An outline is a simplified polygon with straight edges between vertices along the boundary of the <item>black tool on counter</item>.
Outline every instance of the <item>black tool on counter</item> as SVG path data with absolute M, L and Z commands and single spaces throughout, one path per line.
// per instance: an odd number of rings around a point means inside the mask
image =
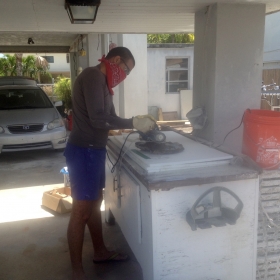
M 165 142 L 166 138 L 165 134 L 159 131 L 159 127 L 156 125 L 154 129 L 149 131 L 145 133 L 138 131 L 136 132 L 139 133 L 141 139 L 145 141 L 152 142 Z
M 154 154 L 171 154 L 178 153 L 184 150 L 184 148 L 182 144 L 175 142 L 158 142 L 154 141 L 146 142 L 142 141 L 140 142 L 136 142 L 135 145 L 138 149 Z
M 203 229 L 210 228 L 213 226 L 219 227 L 224 226 L 227 224 L 234 225 L 239 217 L 243 208 L 243 204 L 239 197 L 233 192 L 225 187 L 221 187 L 217 186 L 210 189 L 202 194 L 196 201 L 192 207 L 187 213 L 186 219 L 192 230 L 194 231 L 198 228 Z M 227 207 L 222 204 L 221 197 L 221 192 L 225 192 L 231 195 L 237 202 L 236 208 Z M 213 199 L 212 203 L 202 203 L 202 200 L 212 192 L 213 194 Z
M 180 152 L 184 150 L 184 146 L 180 144 L 175 142 L 166 142 L 166 138 L 165 134 L 159 131 L 159 127 L 157 125 L 154 129 L 149 131 L 145 133 L 138 131 L 137 132 L 140 136 L 140 142 L 136 142 L 135 145 L 140 150 L 155 154 L 171 154 Z
M 124 142 L 121 148 L 117 159 L 115 163 L 112 162 L 109 156 L 108 152 L 107 151 L 107 156 L 109 160 L 113 166 L 111 170 L 111 173 L 113 173 L 117 164 L 122 156 L 122 152 L 126 142 L 129 136 L 134 133 L 137 133 L 141 136 L 139 137 L 141 141 L 137 142 L 135 142 L 135 146 L 140 150 L 155 154 L 171 154 L 180 152 L 184 150 L 184 149 L 183 145 L 175 142 L 166 142 L 166 137 L 164 133 L 160 132 L 159 128 L 156 124 L 154 130 L 149 130 L 148 132 L 144 133 L 140 131 L 133 131 L 129 133 L 126 137 Z

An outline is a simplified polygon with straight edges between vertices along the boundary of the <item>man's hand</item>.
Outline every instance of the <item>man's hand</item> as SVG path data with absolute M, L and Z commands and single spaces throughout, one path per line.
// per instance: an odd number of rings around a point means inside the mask
M 156 125 L 156 120 L 152 117 L 154 116 L 148 115 L 139 115 L 135 117 L 133 117 L 133 127 L 137 130 L 144 133 L 148 132 L 150 130 L 154 129 Z

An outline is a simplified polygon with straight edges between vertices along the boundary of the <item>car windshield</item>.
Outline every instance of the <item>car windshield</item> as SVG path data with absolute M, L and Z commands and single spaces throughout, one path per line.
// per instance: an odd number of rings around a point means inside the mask
M 23 109 L 49 108 L 52 108 L 53 106 L 51 102 L 44 92 L 40 89 L 4 89 L 0 90 L 0 110 Z

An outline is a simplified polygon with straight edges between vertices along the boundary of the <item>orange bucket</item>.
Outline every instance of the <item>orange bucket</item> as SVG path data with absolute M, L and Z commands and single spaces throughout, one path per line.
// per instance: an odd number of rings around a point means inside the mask
M 255 109 L 253 110 L 247 109 L 244 114 L 243 125 L 244 123 L 243 135 L 243 139 L 242 152 L 247 155 L 255 161 L 261 167 L 265 169 L 277 169 L 280 164 L 280 112 L 276 111 L 264 110 L 259 110 Z

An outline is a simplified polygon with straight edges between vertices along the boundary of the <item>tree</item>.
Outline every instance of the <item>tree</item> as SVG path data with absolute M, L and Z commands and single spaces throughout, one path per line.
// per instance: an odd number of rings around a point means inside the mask
M 149 34 L 147 35 L 147 39 L 148 43 L 194 43 L 194 38 L 195 38 L 193 33 L 179 33 L 177 34 Z
M 22 76 L 22 60 L 23 54 L 21 53 L 17 53 L 15 54 L 16 60 L 16 72 L 17 76 Z
M 49 66 L 47 60 L 46 62 L 45 58 L 38 56 L 36 57 L 32 55 L 28 55 L 30 56 L 24 57 L 22 59 L 22 68 L 23 76 L 28 76 L 37 80 L 40 80 L 40 76 L 41 74 L 50 76 L 51 78 L 51 75 L 48 70 L 49 70 Z
M 16 57 L 11 55 L 8 55 L 8 54 L 3 57 L 0 58 L 0 75 L 3 76 L 15 76 L 16 74 Z
M 35 56 L 31 55 L 30 55 L 26 57 L 23 57 L 22 62 L 22 70 L 23 76 L 27 76 L 31 77 L 35 76 L 35 71 L 36 73 L 35 66 Z
M 8 54 L 1 58 L 0 59 L 0 76 L 15 76 L 19 73 L 16 71 L 20 69 L 19 74 L 20 74 L 20 71 L 24 77 L 25 76 L 38 80 L 40 76 L 40 74 L 51 76 L 51 75 L 48 70 L 49 70 L 49 66 L 47 62 L 43 57 L 30 55 L 21 58 L 21 56 L 17 54 L 13 55 Z

